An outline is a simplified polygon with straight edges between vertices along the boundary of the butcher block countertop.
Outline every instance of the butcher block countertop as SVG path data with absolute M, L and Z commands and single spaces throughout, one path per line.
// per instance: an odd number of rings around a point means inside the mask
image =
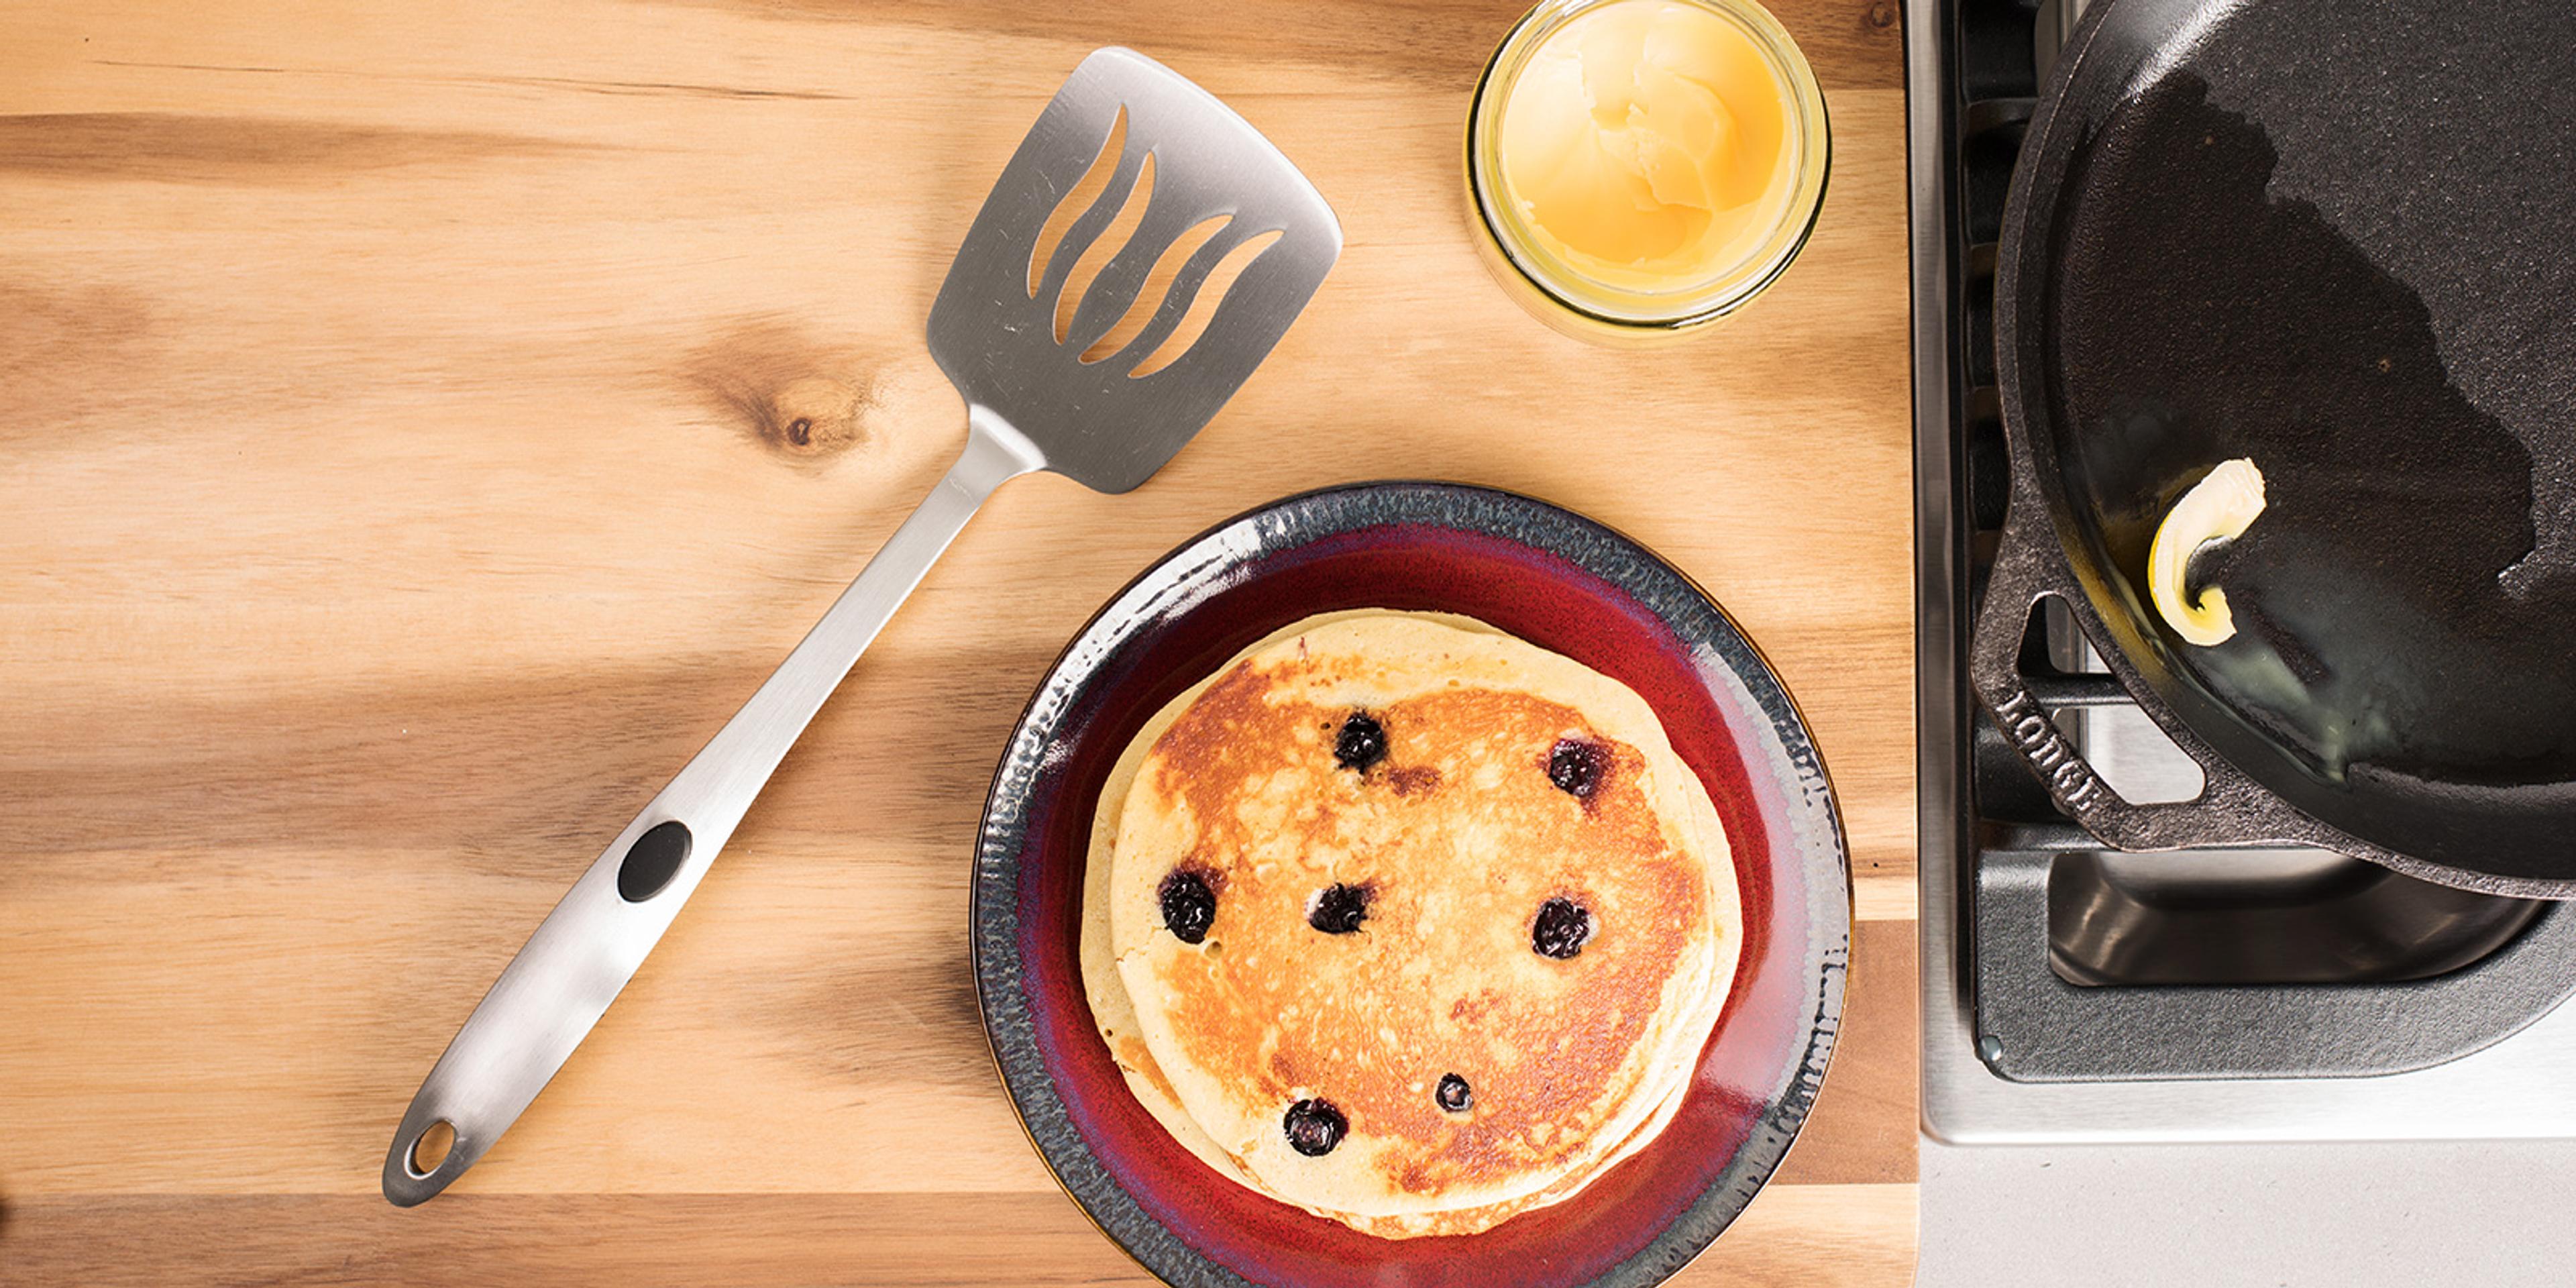
M 1860 918 L 1846 1025 L 1821 1101 L 1776 1182 L 1678 1283 L 1828 1287 L 1909 1283 L 1914 1243 L 1916 1009 L 1905 170 L 1900 25 L 1894 0 L 1777 0 L 1829 93 L 1834 172 L 1815 239 L 1776 288 L 1702 344 L 1639 353 L 1591 347 L 1542 328 L 1493 284 L 1471 244 L 1458 167 L 1469 92 L 1520 0 L 1125 0 L 1078 6 L 1011 0 L 573 0 L 541 5 L 89 3 L 14 6 L 0 21 L 0 1121 L 0 1284 L 1091 1285 L 1151 1282 L 1061 1195 L 1012 1116 L 980 1030 L 968 963 L 966 893 L 977 814 L 1007 731 L 1066 638 L 1140 567 L 1222 517 L 1303 488 L 1380 477 L 1442 477 L 1526 491 L 1595 516 L 1661 551 L 1716 594 L 1775 663 L 1812 723 L 1846 811 Z M 949 257 L 1010 149 L 1085 51 L 1114 42 L 1150 52 L 1228 101 L 1302 166 L 1340 213 L 1348 248 L 1308 312 L 1230 406 L 1155 481 L 1117 498 L 1047 475 L 1008 485 L 949 553 L 824 711 L 626 993 L 514 1129 L 446 1196 L 402 1212 L 377 1192 L 390 1132 L 430 1064 L 528 933 L 611 836 L 744 700 L 937 477 L 962 438 L 962 406 L 923 351 L 924 319 Z

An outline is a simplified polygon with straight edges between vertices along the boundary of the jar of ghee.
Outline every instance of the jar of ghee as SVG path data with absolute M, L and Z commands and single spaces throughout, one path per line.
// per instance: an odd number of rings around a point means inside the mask
M 1652 339 L 1686 334 L 1742 305 L 1780 276 L 1804 245 L 1821 209 L 1830 153 L 1825 102 L 1812 70 L 1784 27 L 1754 0 L 1543 0 L 1510 30 L 1485 68 L 1468 117 L 1466 183 L 1488 263 L 1508 290 L 1541 319 L 1571 334 L 1598 340 Z

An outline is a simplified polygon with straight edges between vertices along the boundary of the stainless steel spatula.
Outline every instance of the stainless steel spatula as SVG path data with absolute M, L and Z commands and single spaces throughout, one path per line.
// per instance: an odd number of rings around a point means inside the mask
M 968 440 L 956 464 L 782 665 L 584 873 L 511 961 L 428 1075 L 403 1118 L 383 1166 L 384 1195 L 405 1207 L 435 1196 L 473 1165 L 551 1079 L 658 941 L 790 746 L 926 571 L 997 485 L 1031 470 L 1055 470 L 1103 492 L 1127 492 L 1152 475 L 1218 411 L 1303 309 L 1340 253 L 1340 226 L 1320 194 L 1272 144 L 1216 99 L 1170 70 L 1128 49 L 1104 48 L 1084 59 L 1013 155 L 967 233 L 929 317 L 928 348 L 968 404 Z M 1103 188 L 1040 261 L 1041 235 L 1097 162 L 1114 165 Z M 1102 264 L 1083 253 L 1129 211 L 1131 196 L 1146 202 L 1132 237 Z M 1239 248 L 1254 256 L 1220 299 L 1197 300 L 1214 270 Z M 1168 253 L 1183 257 L 1159 304 L 1138 297 Z M 420 1140 L 443 1122 L 454 1132 L 445 1156 L 424 1168 Z M 1105 340 L 1134 307 L 1152 312 L 1124 345 Z M 1066 300 L 1077 264 L 1097 265 L 1095 277 Z M 1201 317 L 1206 328 L 1193 343 L 1178 329 Z

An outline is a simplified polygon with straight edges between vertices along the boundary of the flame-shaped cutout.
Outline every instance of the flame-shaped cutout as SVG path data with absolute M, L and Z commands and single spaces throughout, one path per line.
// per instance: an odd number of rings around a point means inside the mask
M 1117 214 L 1075 261 L 1058 296 L 1054 313 L 1053 334 L 1059 344 L 1066 338 L 1071 321 L 1086 292 L 1117 252 L 1125 246 L 1142 222 L 1151 199 L 1155 175 L 1155 156 L 1149 152 L 1142 162 L 1139 173 Z
M 1082 363 L 1096 363 L 1123 349 L 1143 331 L 1163 302 L 1188 259 L 1232 220 L 1231 214 L 1214 216 L 1188 228 L 1165 249 L 1150 270 L 1125 315 L 1079 356 Z
M 1252 236 L 1228 251 L 1203 282 L 1178 326 L 1128 373 L 1131 379 L 1148 376 L 1172 364 L 1191 348 L 1213 320 L 1215 314 L 1239 277 L 1268 249 L 1284 236 L 1284 230 L 1275 229 Z
M 1128 118 L 1123 104 L 1118 110 L 1107 137 L 1085 173 L 1057 204 L 1039 231 L 1028 268 L 1027 291 L 1034 301 L 1058 246 L 1074 222 L 1088 209 L 1109 183 L 1123 154 Z

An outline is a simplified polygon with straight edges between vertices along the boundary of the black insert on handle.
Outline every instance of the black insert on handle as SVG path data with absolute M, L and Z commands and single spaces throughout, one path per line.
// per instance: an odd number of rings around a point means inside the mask
M 618 892 L 629 903 L 640 903 L 653 897 L 666 887 L 691 852 L 691 834 L 683 823 L 670 819 L 651 828 L 633 843 L 622 862 L 618 875 Z

